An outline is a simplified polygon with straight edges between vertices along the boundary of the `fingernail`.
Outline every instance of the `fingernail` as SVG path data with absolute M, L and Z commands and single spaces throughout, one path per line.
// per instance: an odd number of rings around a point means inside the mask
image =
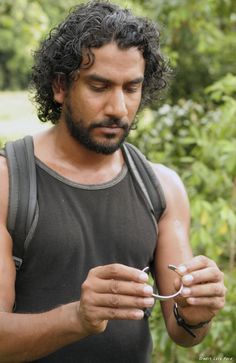
M 176 269 L 181 273 L 185 273 L 187 270 L 186 266 L 182 265 L 181 265 Z
M 191 275 L 186 275 L 184 276 L 183 276 L 182 280 L 185 284 L 186 281 L 186 283 L 194 281 L 193 280 L 193 276 Z
M 190 305 L 194 305 L 196 303 L 196 299 L 194 298 L 188 298 L 187 301 Z
M 185 296 L 189 296 L 191 292 L 192 291 L 188 288 L 183 288 L 181 294 Z
M 153 289 L 150 285 L 146 285 L 143 289 L 144 293 L 148 294 L 152 294 L 153 293 Z
M 137 310 L 134 314 L 136 319 L 143 319 L 144 315 L 144 312 L 141 310 Z
M 145 272 L 141 272 L 139 275 L 139 280 L 145 282 L 148 280 L 148 276 Z
M 149 307 L 152 306 L 153 306 L 155 301 L 154 302 L 154 298 L 145 298 L 144 301 L 145 306 Z

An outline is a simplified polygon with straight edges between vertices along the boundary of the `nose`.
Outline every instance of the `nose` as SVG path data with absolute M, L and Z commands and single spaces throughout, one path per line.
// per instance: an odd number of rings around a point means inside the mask
M 123 91 L 121 90 L 114 90 L 113 92 L 108 95 L 108 98 L 106 103 L 105 110 L 106 115 L 110 117 L 114 117 L 120 119 L 127 116 L 128 112 L 126 102 L 125 96 Z

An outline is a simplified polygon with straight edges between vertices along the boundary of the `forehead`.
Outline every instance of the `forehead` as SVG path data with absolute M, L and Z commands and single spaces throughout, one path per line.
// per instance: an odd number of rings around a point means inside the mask
M 119 49 L 116 43 L 110 43 L 98 48 L 92 48 L 91 50 L 95 57 L 93 65 L 87 69 L 80 68 L 80 76 L 86 76 L 95 73 L 101 76 L 114 82 L 127 82 L 133 79 L 144 76 L 145 62 L 142 53 L 136 47 L 132 47 L 127 49 Z M 86 64 L 86 56 L 84 61 Z

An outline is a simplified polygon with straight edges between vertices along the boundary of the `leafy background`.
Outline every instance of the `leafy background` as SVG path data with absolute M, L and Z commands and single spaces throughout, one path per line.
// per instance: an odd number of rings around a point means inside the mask
M 205 254 L 214 259 L 225 274 L 225 280 L 228 290 L 226 308 L 214 319 L 210 333 L 200 345 L 186 349 L 177 346 L 168 338 L 158 303 L 150 320 L 154 344 L 153 362 L 183 363 L 204 360 L 236 361 L 236 269 L 235 265 L 236 255 L 236 74 L 236 2 L 232 0 L 132 0 L 115 2 L 133 9 L 136 14 L 150 17 L 159 24 L 162 40 L 162 51 L 170 61 L 173 71 L 173 78 L 168 92 L 163 95 L 160 102 L 145 110 L 139 115 L 139 128 L 130 136 L 130 140 L 142 150 L 150 160 L 164 164 L 176 170 L 184 181 L 190 199 L 192 216 L 191 243 L 195 254 Z M 69 8 L 81 1 L 65 0 L 0 0 L 0 132 L 2 145 L 7 138 L 17 138 L 15 125 L 8 134 L 4 133 L 7 123 L 14 125 L 19 121 L 19 125 L 33 124 L 39 128 L 34 112 L 31 110 L 24 113 L 27 101 L 24 91 L 27 87 L 32 59 L 32 52 L 51 27 L 63 19 Z M 9 117 L 9 106 L 5 99 L 6 94 L 12 102 L 22 96 L 20 105 Z M 24 119 L 24 123 L 19 115 L 22 111 Z M 22 126 L 22 132 L 27 129 Z

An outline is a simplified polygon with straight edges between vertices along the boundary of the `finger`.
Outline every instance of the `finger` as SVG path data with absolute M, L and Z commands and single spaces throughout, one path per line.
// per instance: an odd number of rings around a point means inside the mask
M 144 315 L 144 311 L 139 309 L 120 309 L 112 308 L 100 307 L 100 308 L 96 310 L 96 320 L 139 320 L 143 319 Z
M 222 284 L 216 283 L 205 283 L 207 284 L 202 284 L 196 285 L 189 287 L 184 287 L 182 290 L 181 295 L 184 297 L 214 297 L 212 296 L 219 297 L 224 297 L 226 292 L 226 288 Z
M 124 295 L 135 296 L 151 296 L 153 293 L 153 288 L 149 285 L 141 283 L 137 283 L 132 281 L 121 281 L 113 279 L 109 280 L 107 280 L 97 279 L 95 284 L 94 282 L 94 291 L 98 293 L 108 293 Z
M 181 294 L 179 295 L 175 298 L 174 299 L 175 301 L 178 305 L 184 307 L 182 306 L 186 306 L 188 305 L 185 297 Z M 177 292 L 179 290 L 182 283 L 181 279 L 180 278 L 176 278 L 174 281 L 174 287 Z M 182 288 L 181 292 L 183 290 Z
M 155 301 L 153 297 L 136 297 L 124 295 L 110 294 L 93 294 L 91 298 L 92 304 L 95 306 L 102 307 L 117 308 L 115 309 L 126 308 L 134 308 L 141 309 L 153 306 Z
M 225 299 L 220 297 L 191 297 L 186 299 L 189 305 L 195 306 L 210 307 L 212 311 L 213 309 L 218 310 L 223 308 L 225 303 Z
M 200 270 L 194 271 L 188 274 L 183 276 L 182 279 L 184 285 L 189 286 L 197 284 L 205 283 L 210 282 L 216 282 L 223 281 L 223 274 L 218 268 L 214 267 L 209 267 Z
M 147 282 L 148 280 L 148 275 L 144 272 L 138 269 L 127 266 L 120 264 L 111 264 L 109 265 L 101 266 L 94 268 L 90 270 L 89 275 L 93 275 L 101 279 L 109 279 L 122 280 L 140 282 Z
M 216 266 L 215 262 L 205 256 L 199 255 L 201 256 L 196 256 L 194 257 L 189 261 L 185 263 L 178 266 L 177 267 L 177 272 L 181 275 L 183 275 L 190 272 L 206 268 L 212 266 L 212 267 L 216 267 Z

